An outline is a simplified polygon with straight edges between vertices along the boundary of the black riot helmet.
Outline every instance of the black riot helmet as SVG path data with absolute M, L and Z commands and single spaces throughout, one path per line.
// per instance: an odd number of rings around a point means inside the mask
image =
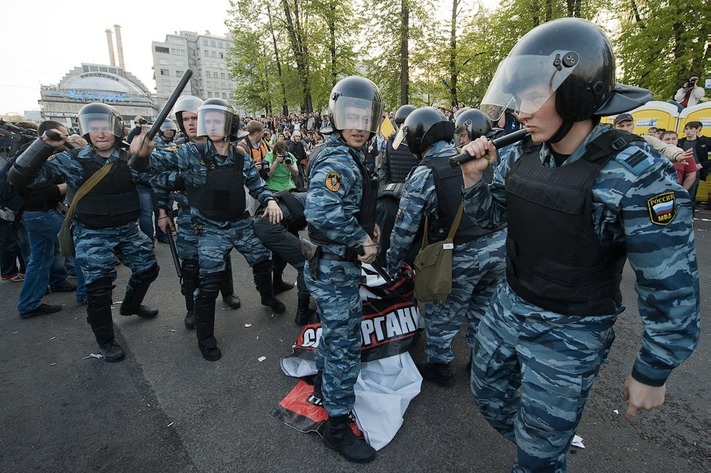
M 339 81 L 332 89 L 329 100 L 329 112 L 331 125 L 336 130 L 341 131 L 347 129 L 365 130 L 370 131 L 371 137 L 378 132 L 382 118 L 383 106 L 381 95 L 378 86 L 371 81 L 361 76 L 349 76 Z
M 124 122 L 122 117 L 114 107 L 103 103 L 91 103 L 83 106 L 80 110 L 77 118 L 81 135 L 87 142 L 91 143 L 89 133 L 100 130 L 113 135 L 118 139 L 114 142 L 117 144 L 123 139 L 124 131 Z
M 398 127 L 402 125 L 409 114 L 417 108 L 414 106 L 409 104 L 405 104 L 400 107 L 396 112 L 394 118 L 395 123 Z
M 552 96 L 556 93 L 556 111 L 563 118 L 565 130 L 559 130 L 560 140 L 574 123 L 594 117 L 616 114 L 636 108 L 651 100 L 651 94 L 648 90 L 615 83 L 615 60 L 610 41 L 601 29 L 589 21 L 577 18 L 562 18 L 542 24 L 524 35 L 500 64 L 492 81 L 482 101 L 482 109 L 493 122 L 497 122 L 507 108 L 516 112 L 534 113 Z
M 454 123 L 448 120 L 443 113 L 436 108 L 432 107 L 422 107 L 415 110 L 409 114 L 399 131 L 393 143 L 393 147 L 397 149 L 402 141 L 405 140 L 410 151 L 420 159 L 425 151 L 436 142 L 441 141 L 452 142 L 454 131 Z
M 491 123 L 485 114 L 477 109 L 469 108 L 458 114 L 455 123 L 455 130 L 459 130 L 461 128 L 466 129 L 470 140 L 473 140 L 489 132 L 492 127 Z
M 234 108 L 225 100 L 217 98 L 211 98 L 204 101 L 198 109 L 198 125 L 197 132 L 198 136 L 218 135 L 223 137 L 224 141 L 228 141 L 230 138 L 237 139 L 239 131 L 239 125 L 240 121 L 239 116 Z
M 203 101 L 199 98 L 191 95 L 181 95 L 176 101 L 173 110 L 176 119 L 177 125 L 183 134 L 187 135 L 187 132 L 184 127 L 183 122 L 183 112 L 191 112 L 197 114 L 198 112 L 198 108 L 202 105 Z

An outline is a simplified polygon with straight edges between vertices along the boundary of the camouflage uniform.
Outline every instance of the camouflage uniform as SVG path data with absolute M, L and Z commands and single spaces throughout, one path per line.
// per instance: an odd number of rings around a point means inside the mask
M 197 229 L 197 249 L 199 264 L 199 288 L 196 295 L 197 333 L 200 347 L 205 357 L 205 350 L 211 350 L 219 356 L 213 334 L 215 301 L 224 277 L 226 266 L 225 256 L 232 248 L 236 248 L 244 256 L 254 273 L 255 281 L 265 303 L 265 283 L 260 281 L 266 276 L 269 281 L 268 288 L 271 289 L 271 266 L 270 253 L 253 232 L 252 221 L 246 214 L 241 218 L 234 220 L 216 220 L 208 218 L 192 205 L 190 209 L 191 224 Z M 151 154 L 152 166 L 170 168 L 174 170 L 163 174 L 167 176 L 160 184 L 173 183 L 182 179 L 186 186 L 201 188 L 206 186 L 208 177 L 207 154 L 217 169 L 234 168 L 235 162 L 232 158 L 220 156 L 212 143 L 208 142 L 204 148 L 206 156 L 202 155 L 201 150 L 192 143 L 185 144 L 176 150 L 172 148 L 156 149 Z M 272 197 L 272 193 L 260 176 L 252 160 L 245 156 L 243 161 L 242 174 L 244 182 L 254 198 L 265 204 Z M 168 189 L 171 185 L 159 186 L 155 189 L 160 203 L 166 202 Z M 280 310 L 272 306 L 276 312 Z
M 305 282 L 312 297 L 315 301 L 321 319 L 323 330 L 317 353 L 317 368 L 323 371 L 322 391 L 325 408 L 330 416 L 349 415 L 355 402 L 354 385 L 359 374 L 362 339 L 360 329 L 362 306 L 359 292 L 360 262 L 346 260 L 346 245 L 352 242 L 362 243 L 368 235 L 358 222 L 356 215 L 359 211 L 363 194 L 363 178 L 348 148 L 337 133 L 329 138 L 328 147 L 324 148 L 312 164 L 305 211 L 307 222 L 335 243 L 321 245 L 322 256 L 318 264 L 316 280 L 311 275 L 311 262 L 307 262 L 304 269 Z M 363 164 L 366 159 L 361 151 L 356 151 Z
M 472 391 L 479 408 L 490 424 L 518 446 L 518 460 L 512 470 L 516 472 L 547 471 L 565 472 L 566 453 L 578 425 L 589 391 L 614 339 L 613 325 L 624 306 L 607 315 L 564 315 L 540 308 L 519 297 L 508 284 L 502 284 L 495 294 L 490 308 L 480 325 L 473 352 Z M 626 146 L 602 168 L 592 187 L 593 230 L 605 248 L 623 247 L 636 276 L 639 308 L 645 327 L 643 343 L 632 372 L 635 380 L 650 386 L 663 386 L 672 369 L 688 357 L 699 341 L 699 289 L 691 209 L 688 192 L 677 184 L 674 167 L 647 145 L 634 143 Z M 481 182 L 463 192 L 467 212 L 483 226 L 507 219 L 505 187 L 510 168 L 522 154 L 522 146 L 514 146 L 502 152 L 490 187 Z M 671 191 L 675 200 L 676 216 L 665 225 L 656 224 L 650 205 L 655 197 Z M 598 125 L 561 167 L 579 160 L 589 142 L 609 129 L 609 125 Z M 540 152 L 541 161 L 546 168 L 556 167 L 548 146 L 544 143 Z
M 454 355 L 451 347 L 452 341 L 466 318 L 468 322 L 467 343 L 472 347 L 479 322 L 484 314 L 496 286 L 504 278 L 506 229 L 496 229 L 489 233 L 462 244 L 454 245 L 453 258 L 452 292 L 443 302 L 435 301 L 425 303 L 425 326 L 427 337 L 425 352 L 430 362 L 448 364 L 452 362 Z M 418 228 L 423 224 L 425 215 L 438 215 L 438 199 L 431 167 L 421 165 L 413 169 L 407 179 L 392 234 L 390 248 L 387 253 L 388 269 L 391 274 L 396 272 L 403 258 L 414 242 Z M 458 154 L 451 144 L 441 141 L 434 144 L 424 156 L 444 160 Z
M 73 225 L 73 236 L 75 244 L 76 260 L 83 273 L 86 285 L 88 302 L 87 307 L 88 320 L 100 346 L 114 338 L 111 311 L 112 282 L 116 280 L 115 259 L 117 258 L 132 271 L 120 312 L 127 314 L 136 313 L 147 318 L 154 316 L 158 311 L 144 310 L 141 304 L 149 286 L 158 276 L 159 268 L 153 252 L 152 242 L 138 227 L 137 220 L 124 225 L 101 228 L 91 228 L 76 218 Z M 56 176 L 65 176 L 68 187 L 77 190 L 84 182 L 84 169 L 79 162 L 89 160 L 101 165 L 117 161 L 121 153 L 116 149 L 109 158 L 104 158 L 95 153 L 91 146 L 85 146 L 79 152 L 76 158 L 69 152 L 62 152 L 55 155 L 43 165 L 35 182 L 51 182 Z M 129 168 L 131 179 L 134 184 L 141 183 L 150 186 L 153 178 L 150 174 L 138 172 Z M 112 179 L 112 173 L 117 169 L 114 163 L 114 168 L 104 179 Z

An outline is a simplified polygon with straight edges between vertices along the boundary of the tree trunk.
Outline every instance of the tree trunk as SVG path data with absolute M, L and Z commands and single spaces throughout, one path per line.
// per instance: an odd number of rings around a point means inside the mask
M 409 9 L 408 0 L 401 0 L 401 16 L 400 39 L 400 60 L 401 64 L 400 87 L 400 105 L 409 104 L 409 47 L 408 43 L 409 33 Z
M 459 6 L 460 0 L 452 0 L 451 22 L 450 37 L 450 50 L 449 59 L 450 81 L 450 89 L 452 102 L 451 106 L 458 106 L 458 101 L 457 95 L 458 77 L 456 60 L 457 46 L 457 42 L 456 29 L 458 12 L 457 11 Z
M 271 14 L 270 6 L 267 2 L 267 9 L 269 21 L 269 29 L 272 35 L 273 45 L 279 80 L 281 90 L 282 94 L 282 112 L 284 115 L 288 115 L 288 106 L 287 102 L 286 89 L 285 85 L 282 71 L 274 25 L 273 24 L 273 18 Z M 271 111 L 267 114 L 271 115 Z
M 285 15 L 287 32 L 295 57 L 297 69 L 301 83 L 303 92 L 303 112 L 308 113 L 313 112 L 309 68 L 309 57 L 303 30 L 300 21 L 298 8 L 299 4 L 299 0 L 294 0 L 293 9 L 287 0 L 282 0 Z

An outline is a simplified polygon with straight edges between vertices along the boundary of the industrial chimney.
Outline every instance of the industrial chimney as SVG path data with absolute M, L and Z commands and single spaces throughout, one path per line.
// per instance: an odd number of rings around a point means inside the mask
M 120 25 L 116 24 L 114 26 L 116 38 L 119 67 L 125 71 L 125 67 L 123 50 L 121 34 L 121 29 Z
M 109 53 L 110 65 L 112 66 L 116 66 L 115 59 L 113 43 L 112 30 L 110 29 L 106 29 L 105 31 L 106 33 Z

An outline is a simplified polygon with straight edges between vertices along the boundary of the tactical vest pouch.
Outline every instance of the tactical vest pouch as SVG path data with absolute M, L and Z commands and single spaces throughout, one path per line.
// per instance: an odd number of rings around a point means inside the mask
M 381 188 L 379 198 L 386 197 L 391 198 L 397 201 L 399 201 L 402 195 L 404 188 L 405 183 L 390 183 Z
M 453 224 L 446 239 L 432 244 L 428 244 L 428 218 L 425 223 L 422 247 L 414 261 L 415 271 L 415 296 L 420 302 L 439 301 L 444 301 L 452 291 L 452 262 L 454 246 L 454 236 L 459 226 L 463 211 L 463 203 L 461 203 L 458 210 Z

